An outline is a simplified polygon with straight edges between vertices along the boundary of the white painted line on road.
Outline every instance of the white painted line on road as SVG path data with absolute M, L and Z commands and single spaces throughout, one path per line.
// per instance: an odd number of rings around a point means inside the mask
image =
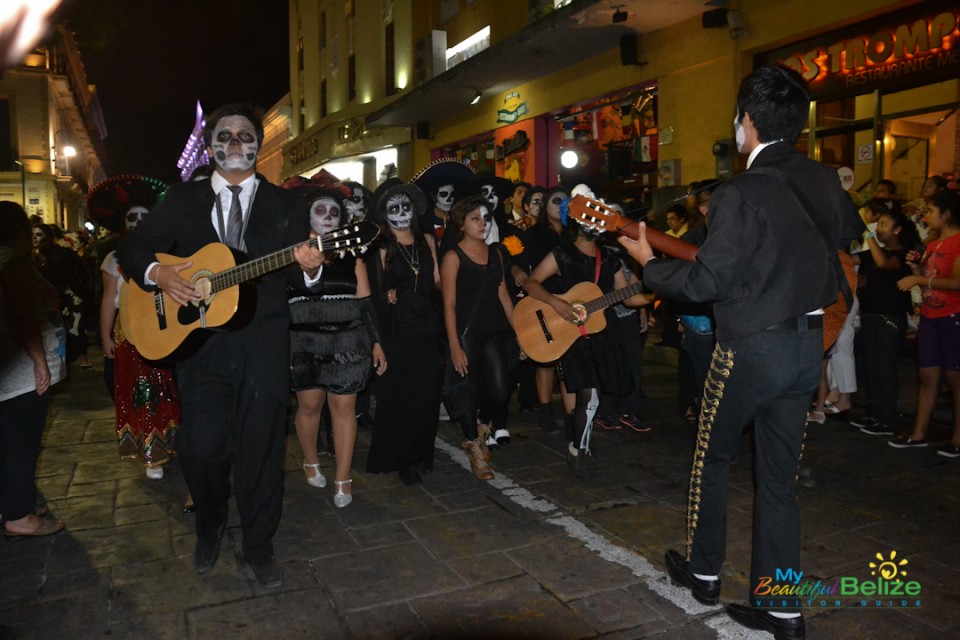
M 690 615 L 699 615 L 711 612 L 722 613 L 720 606 L 708 607 L 696 601 L 688 590 L 673 586 L 666 574 L 658 570 L 643 556 L 618 545 L 592 530 L 573 516 L 564 515 L 548 518 L 546 522 L 560 527 L 572 538 L 578 540 L 603 559 L 623 566 L 637 576 L 645 579 L 644 583 L 648 588 Z M 537 497 L 498 470 L 494 479 L 487 483 L 498 489 L 508 498 L 522 507 L 541 513 L 547 513 L 559 510 L 557 506 L 546 500 Z M 704 623 L 716 632 L 719 640 L 766 640 L 770 636 L 763 632 L 748 630 L 724 615 L 714 615 L 704 619 Z M 438 437 L 434 446 L 448 455 L 457 463 L 469 472 L 470 468 L 469 460 L 463 451 Z

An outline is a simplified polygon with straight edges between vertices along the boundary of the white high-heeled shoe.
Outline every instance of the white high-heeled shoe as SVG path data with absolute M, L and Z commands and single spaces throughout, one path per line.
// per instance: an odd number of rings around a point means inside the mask
M 338 508 L 343 508 L 349 505 L 352 501 L 352 494 L 348 493 L 344 493 L 343 488 L 344 485 L 352 485 L 352 479 L 348 479 L 343 481 L 334 480 L 337 490 L 333 498 L 335 506 Z
M 323 488 L 327 486 L 327 480 L 320 470 L 320 464 L 313 464 L 303 463 L 303 468 L 306 475 L 307 482 L 312 486 L 319 488 Z M 312 469 L 315 473 L 312 476 L 307 473 L 308 469 Z

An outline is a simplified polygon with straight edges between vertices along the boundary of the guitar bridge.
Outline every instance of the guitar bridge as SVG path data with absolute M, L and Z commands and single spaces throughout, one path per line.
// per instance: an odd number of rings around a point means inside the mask
M 547 324 L 544 316 L 543 311 L 538 309 L 536 312 L 537 317 L 547 343 L 553 343 L 554 339 L 551 333 Z
M 154 300 L 155 312 L 157 317 L 159 329 L 164 331 L 167 327 L 165 308 L 165 304 L 162 290 L 158 289 L 154 292 Z

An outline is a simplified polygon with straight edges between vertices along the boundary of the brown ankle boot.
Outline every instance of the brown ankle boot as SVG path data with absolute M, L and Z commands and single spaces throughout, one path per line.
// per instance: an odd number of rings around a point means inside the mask
M 478 480 L 490 480 L 494 478 L 494 474 L 484 458 L 481 447 L 483 441 L 481 437 L 478 439 L 462 443 L 462 448 L 466 453 L 470 462 L 472 472 Z
M 489 462 L 491 458 L 490 450 L 488 446 L 487 441 L 492 439 L 491 424 L 478 423 L 477 427 L 478 435 L 477 442 L 479 443 L 482 454 L 485 461 Z

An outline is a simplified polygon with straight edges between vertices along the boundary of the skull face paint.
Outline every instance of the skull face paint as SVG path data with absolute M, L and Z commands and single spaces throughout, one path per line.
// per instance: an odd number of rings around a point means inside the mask
M 222 118 L 217 124 L 211 138 L 211 147 L 216 164 L 220 168 L 231 171 L 247 171 L 252 170 L 256 162 L 259 147 L 255 127 L 246 117 L 235 115 Z
M 436 193 L 435 202 L 436 208 L 445 213 L 449 213 L 453 205 L 455 193 L 454 185 L 441 185 Z
M 328 234 L 339 226 L 341 215 L 341 208 L 333 198 L 320 198 L 311 205 L 310 214 L 311 229 L 321 236 Z
M 33 248 L 38 248 L 42 246 L 46 237 L 43 231 L 38 227 L 33 227 L 31 236 Z
M 360 188 L 353 188 L 353 195 L 348 198 L 344 201 L 344 206 L 351 222 L 358 222 L 364 220 L 366 215 L 366 210 L 367 204 L 363 192 Z
M 493 229 L 493 215 L 488 211 L 486 207 L 480 207 L 480 210 L 482 217 L 484 225 L 484 241 L 488 242 L 491 233 Z
M 499 203 L 499 197 L 493 185 L 481 185 L 481 194 L 486 198 L 490 205 L 492 210 L 496 210 Z
M 143 216 L 147 214 L 149 211 L 146 207 L 140 206 L 132 206 L 125 215 L 124 220 L 125 229 L 129 232 L 133 230 L 142 220 Z
M 408 195 L 401 193 L 389 198 L 386 205 L 386 216 L 388 224 L 394 229 L 399 231 L 410 229 L 412 224 L 413 212 L 413 205 Z

